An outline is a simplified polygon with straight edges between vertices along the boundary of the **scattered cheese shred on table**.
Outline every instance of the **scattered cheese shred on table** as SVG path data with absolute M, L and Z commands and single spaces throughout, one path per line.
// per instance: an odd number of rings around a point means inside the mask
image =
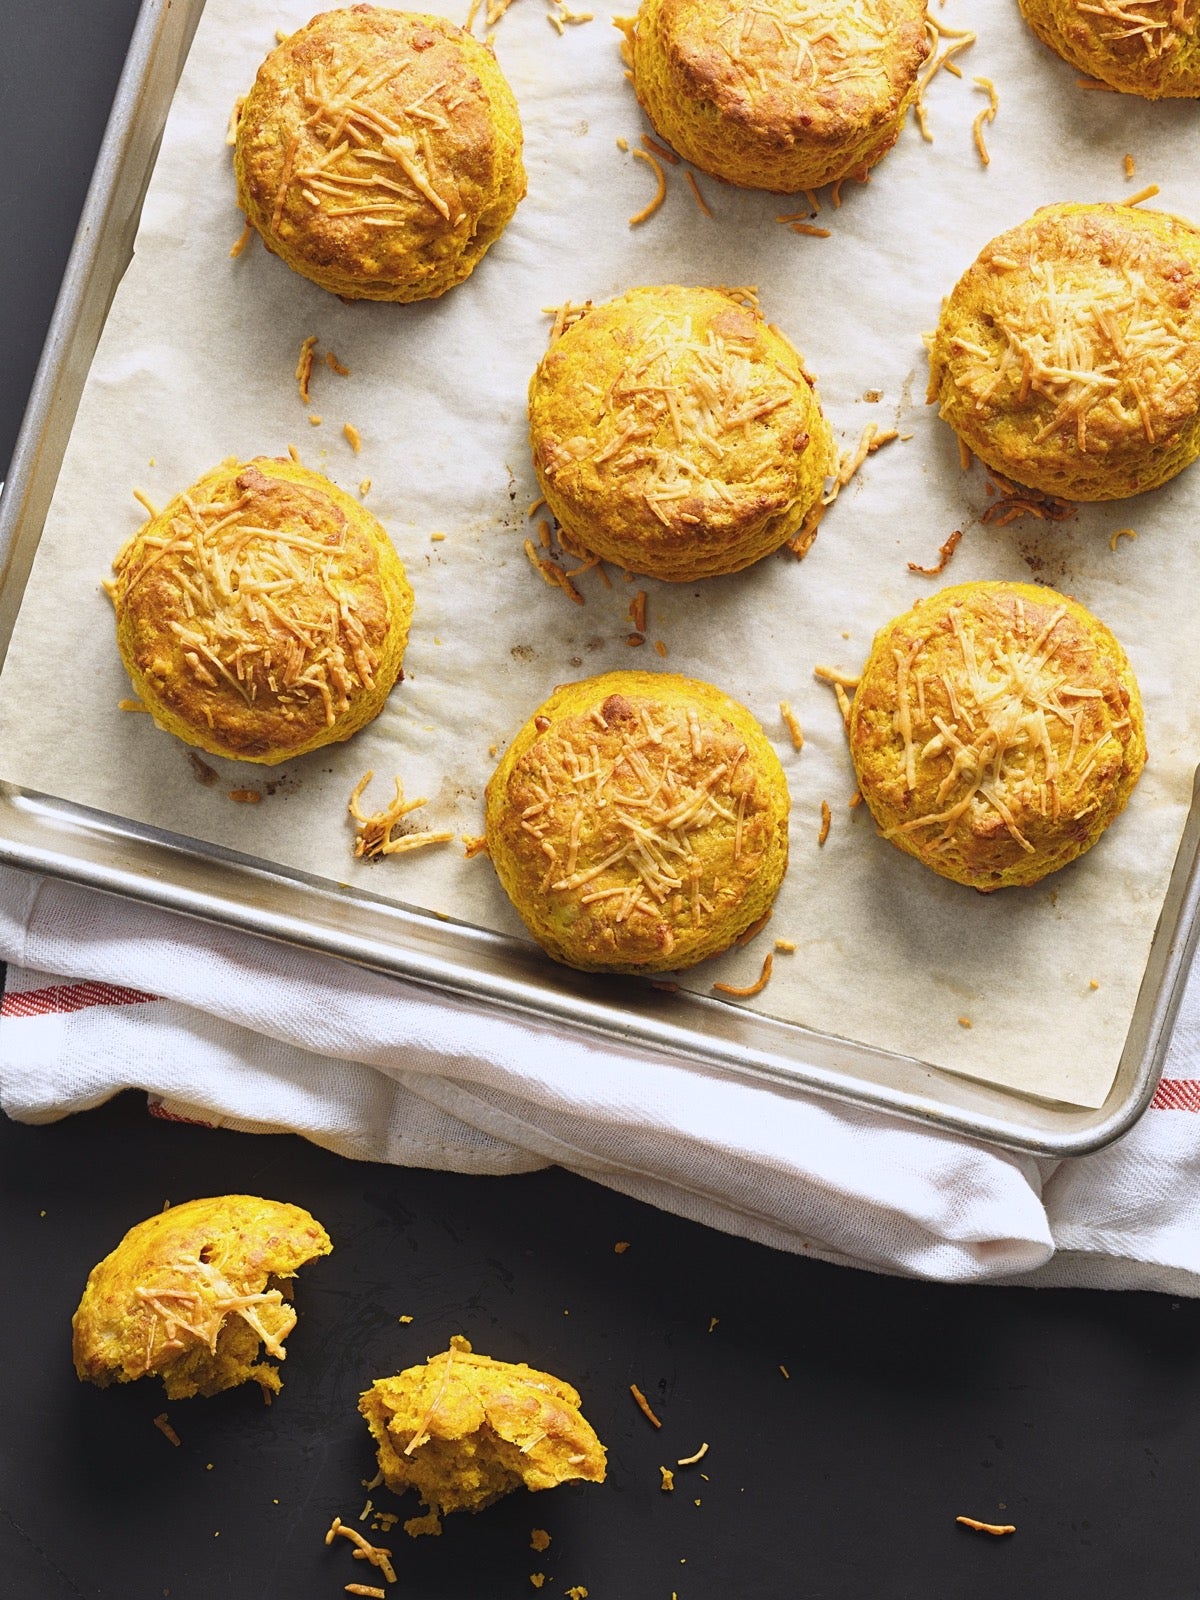
M 687 1466 L 696 1464 L 707 1454 L 709 1447 L 708 1442 L 703 1442 L 696 1452 L 689 1456 L 684 1458 L 677 1458 L 677 1466 Z
M 614 1253 L 622 1254 L 628 1251 L 630 1247 L 630 1241 L 617 1241 L 613 1247 Z
M 995 1524 L 981 1521 L 965 1516 L 956 1516 L 955 1523 L 977 1531 L 987 1533 L 994 1536 L 1000 1536 L 1015 1533 L 1016 1529 L 1014 1524 Z
M 333 371 L 339 375 L 347 377 L 351 375 L 351 369 L 341 363 L 332 350 L 325 352 L 324 360 L 326 365 Z
M 659 161 L 647 151 L 642 149 L 632 149 L 631 154 L 649 165 L 657 176 L 657 192 L 648 204 L 629 219 L 629 226 L 634 227 L 644 222 L 657 212 L 665 199 L 667 186 L 665 170 Z
M 828 838 L 831 824 L 831 811 L 827 801 L 821 800 L 821 819 L 817 842 L 819 846 L 823 846 Z
M 675 1487 L 673 1472 L 669 1468 L 660 1465 L 659 1469 L 661 1476 L 661 1483 L 660 1487 L 663 1492 L 673 1492 Z
M 335 1517 L 325 1536 L 325 1545 L 331 1545 L 335 1537 L 340 1535 L 348 1539 L 355 1547 L 354 1553 L 355 1558 L 365 1560 L 380 1570 L 388 1583 L 396 1583 L 396 1575 L 390 1559 L 391 1553 L 390 1548 L 374 1546 L 357 1530 L 342 1523 L 340 1517 Z
M 344 1585 L 344 1592 L 358 1596 L 369 1597 L 373 1600 L 386 1600 L 386 1590 L 380 1587 L 352 1583 Z
M 343 432 L 355 455 L 360 452 L 362 443 L 361 436 L 358 430 L 352 423 L 346 422 L 343 426 Z
M 253 234 L 253 226 L 247 221 L 239 238 L 231 247 L 229 251 L 229 257 L 236 259 L 243 253 Z
M 641 134 L 641 143 L 644 148 L 659 159 L 667 161 L 671 165 L 679 165 L 680 157 L 675 153 L 656 141 L 647 134 Z
M 375 774 L 370 769 L 357 785 L 348 802 L 348 811 L 357 824 L 354 852 L 356 858 L 404 853 L 428 845 L 451 841 L 455 836 L 452 831 L 444 830 L 419 832 L 392 838 L 392 830 L 404 816 L 428 802 L 425 796 L 408 802 L 404 799 L 402 781 L 399 776 L 395 776 L 395 797 L 382 812 L 364 813 L 358 801 Z
M 972 30 L 952 30 L 932 17 L 926 16 L 926 30 L 931 46 L 930 59 L 918 78 L 916 95 L 913 104 L 922 138 L 927 142 L 933 142 L 933 133 L 929 130 L 925 98 L 926 91 L 939 70 L 944 68 L 958 77 L 962 74 L 952 58 L 975 43 L 977 36 Z M 938 51 L 942 39 L 949 40 L 944 50 Z
M 661 1421 L 656 1415 L 650 1406 L 644 1394 L 636 1384 L 629 1384 L 630 1392 L 637 1406 L 656 1429 L 660 1429 L 662 1425 Z
M 690 171 L 685 171 L 685 178 L 693 194 L 699 208 L 703 214 L 711 218 L 713 213 L 702 193 L 695 177 Z
M 233 802 L 244 804 L 260 804 L 263 797 L 260 791 L 252 789 L 238 789 L 229 792 L 228 797 Z
M 153 1424 L 173 1446 L 179 1447 L 181 1443 L 180 1438 L 169 1422 L 167 1413 L 163 1412 L 153 1417 Z
M 1139 205 L 1143 201 L 1156 197 L 1160 192 L 1160 185 L 1153 183 L 1148 185 L 1133 195 L 1120 200 L 1116 203 L 1132 207 Z
M 1132 540 L 1136 540 L 1138 536 L 1135 530 L 1131 528 L 1121 528 L 1114 531 L 1110 538 L 1109 542 L 1111 550 L 1115 551 L 1117 546 L 1117 541 L 1124 537 Z
M 783 953 L 795 953 L 797 946 L 794 940 L 783 938 L 776 938 L 774 947 L 776 951 Z
M 789 224 L 791 231 L 804 235 L 821 238 L 831 237 L 831 230 L 804 222 L 794 221 Z
M 762 969 L 759 978 L 753 983 L 747 986 L 736 986 L 718 982 L 712 985 L 713 990 L 739 998 L 750 997 L 758 994 L 765 988 L 770 979 L 773 963 L 773 952 L 768 951 L 764 958 Z

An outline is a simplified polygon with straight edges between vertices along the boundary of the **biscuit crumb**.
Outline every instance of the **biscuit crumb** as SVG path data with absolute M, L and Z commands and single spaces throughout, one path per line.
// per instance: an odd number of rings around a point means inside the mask
M 959 1026 L 965 1029 L 971 1029 L 973 1024 L 970 1018 L 964 1015 L 958 1017 L 957 1021 Z
M 613 1247 L 614 1253 L 619 1254 L 623 1254 L 629 1250 L 630 1246 L 630 1241 L 617 1241 Z
M 622 135 L 618 135 L 616 139 L 617 148 L 624 153 L 628 153 L 630 146 L 627 138 Z
M 1123 159 L 1123 166 L 1124 174 L 1127 179 L 1131 179 L 1134 175 L 1136 170 L 1136 166 L 1134 158 L 1132 154 L 1126 153 Z
M 117 704 L 118 711 L 135 713 L 138 712 L 147 712 L 147 707 L 138 699 L 125 698 L 118 701 Z
M 661 1476 L 661 1483 L 660 1485 L 662 1492 L 673 1492 L 675 1487 L 674 1480 L 674 1475 L 671 1469 L 660 1465 L 659 1469 Z
M 486 835 L 462 835 L 465 859 L 472 859 L 479 855 L 488 853 L 488 848 Z
M 531 1573 L 529 1581 L 535 1589 L 539 1589 L 545 1584 L 545 1574 L 541 1572 Z
M 403 1524 L 404 1530 L 410 1538 L 416 1538 L 424 1536 L 440 1537 L 442 1532 L 442 1526 L 440 1518 L 436 1511 L 431 1511 L 424 1515 L 407 1519 Z
M 308 423 L 314 427 L 319 426 L 323 424 L 323 417 L 319 414 L 313 413 L 308 416 Z
M 371 489 L 372 483 L 372 479 L 368 477 L 361 480 L 359 487 L 359 492 L 361 497 L 365 497 Z
M 549 1546 L 551 1542 L 551 1537 L 547 1531 L 539 1528 L 531 1530 L 530 1548 L 539 1553 L 544 1552 Z
M 797 946 L 794 940 L 783 938 L 776 938 L 774 947 L 777 952 L 784 953 L 795 953 Z
M 256 804 L 261 803 L 263 797 L 261 793 L 254 789 L 238 789 L 229 792 L 228 797 L 231 801 L 244 804 Z
M 1094 978 L 1089 980 L 1089 989 L 1093 991 L 1098 990 L 1100 987 L 1099 981 Z
M 434 532 L 430 534 L 431 542 L 445 542 L 447 535 L 443 532 Z
M 668 653 L 666 643 L 661 640 L 654 640 L 654 646 L 655 650 L 661 657 L 665 659 Z

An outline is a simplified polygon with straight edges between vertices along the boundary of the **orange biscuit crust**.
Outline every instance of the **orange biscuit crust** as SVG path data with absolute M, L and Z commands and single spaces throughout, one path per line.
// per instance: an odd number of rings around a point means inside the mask
M 157 1373 L 171 1399 L 214 1393 L 250 1380 L 276 1392 L 281 1384 L 275 1368 L 254 1360 L 261 1345 L 279 1360 L 284 1358 L 283 1343 L 297 1317 L 279 1286 L 306 1263 L 333 1248 L 324 1229 L 303 1207 L 235 1194 L 181 1203 L 135 1226 L 92 1271 L 73 1321 L 73 1354 L 78 1377 L 103 1387 Z
M 928 398 L 973 453 L 1000 474 L 1052 495 L 1087 501 L 1121 498 L 1159 486 L 1200 454 L 1200 229 L 1169 214 L 1113 204 L 1060 204 L 1043 208 L 987 245 L 945 302 L 931 350 Z
M 489 853 L 498 877 L 532 935 L 556 960 L 587 970 L 654 972 L 686 967 L 727 948 L 770 909 L 787 866 L 789 795 L 778 758 L 752 714 L 713 686 L 669 673 L 616 672 L 559 688 L 516 736 L 487 786 L 486 810 Z
M 1115 89 L 1149 99 L 1200 97 L 1200 3 L 1196 0 L 1020 0 L 1021 11 L 1034 33 L 1070 65 Z
M 262 65 L 236 122 L 235 161 L 239 205 L 268 248 L 297 272 L 346 299 L 409 301 L 438 296 L 467 277 L 510 219 L 525 190 L 521 128 L 515 100 L 489 49 L 457 26 L 437 17 L 360 5 L 319 15 L 272 51 Z
M 114 563 L 113 599 L 119 649 L 135 690 L 160 727 L 213 754 L 266 764 L 278 763 L 348 737 L 378 714 L 400 672 L 412 611 L 412 590 L 386 532 L 366 510 L 322 476 L 288 460 L 258 458 L 245 464 L 227 460 L 150 519 L 121 550 Z
M 1130 662 L 1109 629 L 1073 599 L 1035 585 L 977 581 L 944 589 L 886 625 L 877 635 L 852 704 L 848 736 L 860 792 L 885 838 L 941 875 L 982 890 L 1034 883 L 1087 851 L 1125 806 L 1147 759 L 1141 699 Z
M 795 534 L 820 498 L 836 460 L 832 436 L 800 354 L 755 309 L 722 289 L 665 286 L 636 288 L 585 313 L 554 341 L 532 378 L 529 393 L 530 436 L 534 464 L 543 495 L 572 545 L 634 571 L 678 583 L 738 570 L 774 551 Z
M 739 185 L 788 193 L 864 173 L 896 142 L 915 94 L 918 70 L 928 54 L 924 0 L 788 0 L 782 5 L 739 5 L 730 0 L 643 0 L 629 42 L 634 88 L 656 131 L 699 168 Z
M 538 1492 L 572 1480 L 604 1481 L 607 1453 L 580 1410 L 580 1396 L 568 1383 L 521 1363 L 509 1363 L 474 1353 L 467 1339 L 455 1335 L 448 1350 L 393 1377 L 378 1380 L 361 1396 L 360 1409 L 377 1444 L 379 1465 L 388 1488 L 397 1493 L 413 1487 L 434 1513 L 481 1509 L 522 1486 Z

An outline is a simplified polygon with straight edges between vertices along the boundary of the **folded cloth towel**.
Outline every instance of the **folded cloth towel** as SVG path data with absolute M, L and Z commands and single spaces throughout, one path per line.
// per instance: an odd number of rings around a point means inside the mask
M 588 1039 L 316 955 L 48 879 L 0 868 L 0 957 L 10 964 L 0 1012 L 0 1106 L 15 1120 L 47 1123 L 131 1087 L 146 1090 L 155 1113 L 253 1132 L 293 1131 L 352 1158 L 501 1175 L 553 1163 L 668 1210 L 775 1247 L 876 1270 L 947 1280 L 1071 1284 L 1200 1295 L 1200 1081 L 1186 1075 L 1200 1048 L 1200 981 L 1190 983 L 1163 1079 L 1149 1114 L 1116 1146 L 1062 1164 L 1036 1160 L 898 1119 L 719 1075 L 705 1067 Z

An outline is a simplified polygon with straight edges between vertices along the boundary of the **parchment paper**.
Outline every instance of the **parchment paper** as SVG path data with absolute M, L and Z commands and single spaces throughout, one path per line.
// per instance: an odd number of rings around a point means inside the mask
M 616 144 L 645 132 L 603 0 L 591 22 L 555 35 L 541 0 L 519 0 L 497 28 L 494 48 L 522 107 L 530 190 L 512 224 L 467 284 L 424 306 L 345 305 L 290 272 L 254 242 L 237 261 L 227 254 L 241 228 L 225 134 L 228 113 L 275 37 L 309 20 L 309 0 L 209 0 L 172 111 L 135 247 L 96 356 L 0 687 L 1 776 L 39 790 L 485 926 L 523 934 L 487 863 L 451 844 L 368 866 L 352 860 L 346 797 L 368 767 L 377 773 L 368 801 L 385 802 L 395 773 L 430 802 L 414 822 L 481 833 L 483 786 L 505 741 L 557 683 L 617 668 L 659 667 L 712 680 L 756 712 L 781 754 L 793 797 L 792 862 L 770 926 L 754 944 L 682 976 L 689 988 L 751 981 L 773 936 L 795 940 L 754 1005 L 772 1015 L 927 1060 L 952 1071 L 1080 1106 L 1102 1104 L 1112 1081 L 1184 816 L 1200 737 L 1200 660 L 1193 624 L 1200 554 L 1193 525 L 1200 467 L 1150 496 L 1082 510 L 1068 523 L 982 527 L 983 472 L 961 473 L 954 437 L 922 403 L 927 371 L 920 334 L 934 326 L 941 297 L 988 239 L 1049 201 L 1119 199 L 1152 180 L 1163 186 L 1156 204 L 1200 220 L 1199 108 L 1077 88 L 1077 76 L 1025 31 L 1014 0 L 932 6 L 945 25 L 978 29 L 959 80 L 940 73 L 928 96 L 932 145 L 911 124 L 865 186 L 852 184 L 814 220 L 830 237 L 800 237 L 773 219 L 798 204 L 698 179 L 715 216 L 702 215 L 677 166 L 662 211 L 636 229 L 627 221 L 654 193 L 654 174 Z M 667 281 L 758 285 L 763 309 L 803 350 L 844 448 L 872 421 L 913 436 L 874 455 L 831 510 L 803 563 L 785 552 L 733 577 L 687 586 L 583 576 L 584 607 L 542 584 L 523 555 L 527 507 L 537 494 L 525 436 L 525 385 L 547 342 L 546 307 Z M 834 695 L 811 675 L 817 662 L 857 672 L 877 626 L 944 582 L 1032 577 L 1071 592 L 1111 625 L 1129 650 L 1145 695 L 1151 761 L 1127 811 L 1088 857 L 1033 889 L 982 896 L 939 879 L 877 837 L 866 811 L 847 807 L 855 785 Z M 372 479 L 366 502 L 393 534 L 417 594 L 405 679 L 376 723 L 353 740 L 272 771 L 208 758 L 221 781 L 202 787 L 184 746 L 117 702 L 129 693 L 101 580 L 141 516 L 133 485 L 161 504 L 227 455 L 282 454 L 290 442 L 346 489 Z M 1000 94 L 986 171 L 972 142 L 971 121 L 988 101 L 971 76 L 990 77 Z M 913 575 L 955 527 L 966 535 L 943 579 Z M 308 408 L 292 377 L 302 339 L 321 338 Z M 646 589 L 648 644 L 630 648 L 627 606 Z M 807 741 L 796 753 L 778 712 L 784 698 L 795 708 Z M 352 370 L 345 379 L 318 363 L 327 348 Z M 833 809 L 828 842 L 817 844 L 822 799 Z M 260 805 L 233 804 L 230 790 L 260 790 Z M 362 433 L 357 457 L 340 431 L 347 420 Z

